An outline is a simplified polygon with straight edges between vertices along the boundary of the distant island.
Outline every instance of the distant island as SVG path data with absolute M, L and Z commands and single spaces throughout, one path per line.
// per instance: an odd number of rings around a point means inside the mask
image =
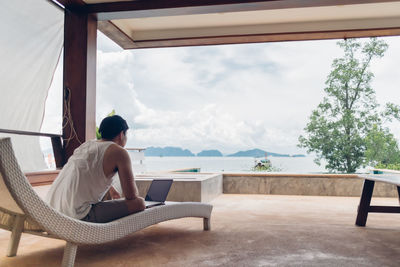
M 290 157 L 290 155 L 288 154 L 281 154 L 277 153 L 269 152 L 259 149 L 251 149 L 253 150 L 241 151 L 237 152 L 233 154 L 227 155 L 229 157 L 257 157 L 255 158 L 265 157 L 265 155 L 275 157 Z
M 295 155 L 291 155 L 291 157 L 305 157 L 305 155 L 303 154 L 293 154 Z
M 221 157 L 224 155 L 218 150 L 204 150 L 200 152 L 197 155 L 197 156 L 202 157 Z
M 165 148 L 157 147 L 148 147 L 144 152 L 145 156 L 159 156 L 157 157 L 179 156 L 188 157 L 195 156 L 191 151 L 187 149 L 183 149 L 179 147 L 163 147 Z
M 191 157 L 195 156 L 202 157 L 221 157 L 224 155 L 218 150 L 204 150 L 200 152 L 196 155 L 187 149 L 183 149 L 179 147 L 171 147 L 169 146 L 164 148 L 160 147 L 149 147 L 144 151 L 145 155 L 150 157 L 154 156 L 159 157 Z M 260 149 L 250 149 L 252 150 L 241 151 L 231 154 L 225 155 L 228 157 L 251 157 L 258 158 L 265 157 L 266 154 L 269 157 L 306 157 L 302 154 L 292 154 L 294 155 L 287 154 L 283 154 L 265 151 Z

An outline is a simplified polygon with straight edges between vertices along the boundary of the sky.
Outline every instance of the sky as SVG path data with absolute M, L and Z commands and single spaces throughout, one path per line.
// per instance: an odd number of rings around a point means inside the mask
M 98 35 L 96 120 L 98 125 L 105 116 L 113 110 L 127 120 L 129 126 L 127 147 L 176 146 L 191 150 L 194 154 L 207 149 L 218 149 L 224 154 L 257 148 L 272 152 L 293 154 L 306 153 L 305 149 L 297 147 L 299 135 L 304 134 L 304 129 L 312 112 L 323 99 L 326 79 L 330 71 L 333 59 L 342 56 L 342 51 L 336 44 L 337 40 L 308 41 L 169 48 L 130 50 L 123 50 L 99 31 Z M 387 37 L 383 39 L 390 45 L 384 57 L 373 61 L 371 69 L 375 76 L 372 85 L 376 92 L 377 102 L 383 106 L 388 102 L 400 104 L 400 37 Z M 46 103 L 46 112 L 41 132 L 61 133 L 61 120 L 62 70 L 58 67 Z M 400 142 L 400 122 L 394 122 L 387 125 Z

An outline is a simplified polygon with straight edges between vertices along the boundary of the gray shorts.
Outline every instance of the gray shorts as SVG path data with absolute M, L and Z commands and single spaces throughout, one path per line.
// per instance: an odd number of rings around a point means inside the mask
M 98 223 L 104 223 L 108 222 L 127 216 L 131 214 L 128 209 L 125 199 L 117 199 L 113 200 L 109 200 L 100 202 L 93 204 L 88 214 L 81 220 L 89 222 Z

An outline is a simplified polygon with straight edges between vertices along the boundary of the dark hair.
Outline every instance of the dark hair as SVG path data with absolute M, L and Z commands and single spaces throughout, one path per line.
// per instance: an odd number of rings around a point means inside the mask
M 102 138 L 104 139 L 111 140 L 115 138 L 122 130 L 126 135 L 126 132 L 129 128 L 126 121 L 120 116 L 118 115 L 115 115 L 104 118 L 102 121 L 99 128 L 99 134 L 100 132 Z

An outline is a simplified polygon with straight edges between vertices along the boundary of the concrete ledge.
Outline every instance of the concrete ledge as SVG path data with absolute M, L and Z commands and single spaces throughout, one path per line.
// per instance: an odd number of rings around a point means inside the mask
M 173 179 L 174 181 L 166 201 L 177 201 L 181 202 L 188 201 L 201 202 L 208 203 L 216 197 L 222 194 L 223 189 L 222 174 L 193 174 L 171 173 L 166 173 L 162 174 L 156 174 L 136 175 L 136 182 L 141 196 L 145 196 L 153 179 Z
M 197 173 L 149 173 L 144 175 L 137 175 L 136 180 L 139 190 L 140 195 L 145 196 L 152 179 L 158 179 L 173 178 L 174 182 L 168 197 L 167 201 L 184 201 L 209 202 L 220 194 L 260 194 L 283 195 L 337 196 L 360 196 L 362 188 L 363 182 L 357 175 L 337 174 L 284 174 L 232 173 L 217 174 Z M 25 174 L 30 182 L 34 186 L 51 184 L 60 171 L 58 170 L 34 172 Z M 396 186 L 380 182 L 376 182 L 373 196 L 378 197 L 398 197 Z
M 223 174 L 223 194 L 262 194 L 285 195 L 336 196 L 360 196 L 364 179 L 356 178 L 358 175 L 353 175 L 309 174 L 311 175 L 303 174 Z M 380 197 L 398 197 L 397 188 L 393 185 L 376 182 L 373 196 Z

